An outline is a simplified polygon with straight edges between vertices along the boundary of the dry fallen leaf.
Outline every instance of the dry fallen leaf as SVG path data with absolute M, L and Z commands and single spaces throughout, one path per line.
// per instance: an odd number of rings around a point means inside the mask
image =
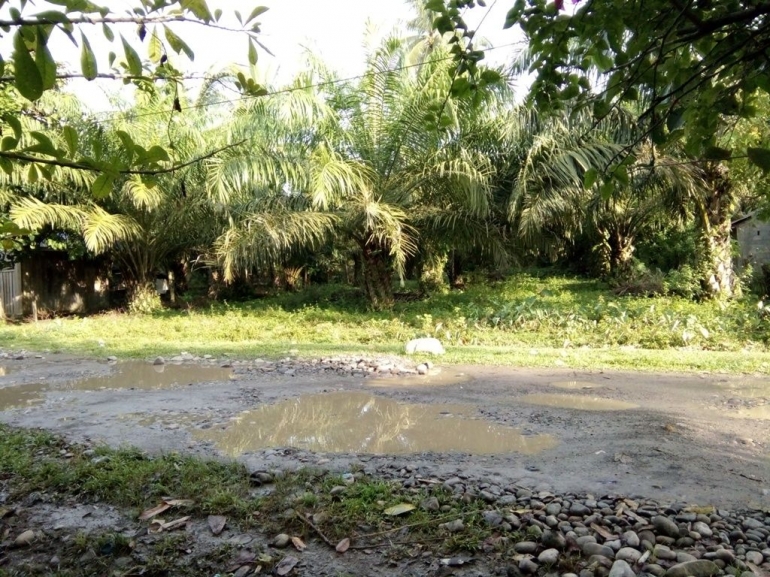
M 276 575 L 282 577 L 288 575 L 294 568 L 299 562 L 299 560 L 292 556 L 286 556 L 276 565 L 275 570 Z
M 172 506 L 165 502 L 157 506 L 147 510 L 142 513 L 139 518 L 141 520 L 147 520 L 151 519 L 157 515 L 162 513 L 166 511 Z
M 336 551 L 341 554 L 346 552 L 349 548 L 351 543 L 349 538 L 345 538 L 339 542 L 336 547 Z
M 225 516 L 217 515 L 210 515 L 208 518 L 208 525 L 213 535 L 217 536 L 222 533 L 226 524 L 227 519 Z
M 414 505 L 406 503 L 402 503 L 397 505 L 396 505 L 389 508 L 384 511 L 384 515 L 394 516 L 398 516 L 412 511 L 416 508 Z
M 194 501 L 189 499 L 164 499 L 165 503 L 171 506 L 190 506 L 194 505 Z
M 307 547 L 306 545 L 300 537 L 293 536 L 292 538 L 291 536 L 291 541 L 293 545 L 297 550 L 301 552 L 305 550 Z
M 185 525 L 189 520 L 191 516 L 186 516 L 164 524 L 162 528 L 164 530 L 171 530 L 176 529 Z

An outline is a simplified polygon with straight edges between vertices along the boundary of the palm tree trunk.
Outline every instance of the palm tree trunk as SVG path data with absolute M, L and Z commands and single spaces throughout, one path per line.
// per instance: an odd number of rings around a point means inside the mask
M 702 228 L 701 241 L 700 268 L 703 272 L 703 282 L 712 295 L 718 297 L 732 297 L 738 289 L 733 269 L 731 238 L 731 219 L 734 211 L 735 193 L 730 181 L 727 167 L 719 164 L 712 164 L 705 169 L 707 179 L 711 185 L 711 193 L 707 199 L 698 206 Z
M 376 310 L 384 310 L 393 306 L 394 300 L 390 264 L 386 254 L 381 249 L 373 248 L 369 244 L 362 246 L 363 274 L 363 287 L 365 295 L 371 307 Z

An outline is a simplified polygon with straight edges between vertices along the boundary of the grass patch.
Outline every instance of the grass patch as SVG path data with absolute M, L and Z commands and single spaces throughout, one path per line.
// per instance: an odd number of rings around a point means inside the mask
M 242 303 L 214 303 L 206 308 L 162 311 L 146 315 L 106 314 L 83 318 L 68 318 L 0 327 L 0 346 L 8 347 L 139 358 L 177 354 L 182 350 L 197 354 L 231 355 L 241 358 L 278 357 L 290 354 L 313 357 L 341 354 L 395 354 L 402 352 L 404 343 L 411 338 L 429 336 L 440 338 L 448 348 L 444 362 L 540 367 L 605 368 L 646 370 L 767 372 L 770 366 L 767 343 L 770 322 L 759 314 L 755 301 L 748 298 L 727 303 L 709 302 L 698 303 L 678 297 L 651 298 L 614 295 L 604 284 L 594 280 L 523 272 L 502 283 L 476 286 L 423 300 L 398 303 L 391 312 L 369 312 L 358 294 L 347 287 L 331 286 L 312 287 L 302 293 L 288 294 Z
M 175 455 L 146 456 L 133 449 L 100 448 L 94 452 L 70 445 L 50 434 L 0 426 L 0 479 L 11 507 L 33 493 L 47 495 L 54 501 L 100 502 L 128 510 L 132 516 L 159 503 L 162 498 L 192 499 L 194 504 L 174 509 L 173 516 L 190 515 L 201 519 L 209 514 L 226 515 L 231 528 L 260 531 L 269 538 L 283 532 L 309 540 L 323 535 L 332 544 L 349 537 L 356 547 L 377 547 L 383 544 L 433 546 L 438 553 L 477 552 L 484 541 L 500 531 L 485 524 L 482 512 L 490 507 L 480 499 L 453 494 L 439 485 L 407 489 L 401 482 L 374 478 L 357 471 L 352 484 L 333 474 L 308 469 L 276 475 L 275 482 L 257 489 L 243 466 L 232 462 L 219 462 Z M 70 554 L 76 557 L 91 549 L 99 558 L 130 554 L 131 543 L 124 536 L 109 531 L 95 537 L 81 534 L 70 540 Z M 159 563 L 165 552 L 179 550 L 181 534 L 170 534 L 154 543 L 154 563 Z M 405 503 L 413 504 L 416 508 L 407 515 L 389 516 L 384 512 L 390 507 Z M 465 525 L 464 530 L 449 534 L 440 527 L 440 523 L 461 518 Z M 426 511 L 419 506 L 427 497 L 435 497 L 443 508 L 439 511 Z M 511 543 L 518 534 L 510 532 Z M 338 486 L 345 490 L 331 491 Z

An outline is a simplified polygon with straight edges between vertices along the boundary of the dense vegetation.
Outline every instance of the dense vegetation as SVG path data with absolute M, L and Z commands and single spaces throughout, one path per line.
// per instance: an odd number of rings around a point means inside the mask
M 159 78 L 169 57 L 160 58 L 156 30 L 175 3 L 167 2 L 129 17 L 150 28 L 149 60 L 136 62 L 137 52 L 125 42 L 124 73 L 136 73 L 140 91 L 109 118 L 92 116 L 60 89 L 62 80 L 46 78 L 45 90 L 33 90 L 19 81 L 2 85 L 3 126 L 14 142 L 3 141 L 0 205 L 4 248 L 15 260 L 29 257 L 44 244 L 65 249 L 75 258 L 98 259 L 107 274 L 119 273 L 129 287 L 128 309 L 148 313 L 161 307 L 153 282 L 161 274 L 172 284 L 171 305 L 204 297 L 230 301 L 306 286 L 343 300 L 345 307 L 302 308 L 305 321 L 347 323 L 340 315 L 369 310 L 401 313 L 369 316 L 355 342 L 391 344 L 420 330 L 459 344 L 624 345 L 654 349 L 675 346 L 736 350 L 765 340 L 763 308 L 755 305 L 766 291 L 761 274 L 737 273 L 730 233 L 732 217 L 766 207 L 768 184 L 761 162 L 702 154 L 685 139 L 659 138 L 644 120 L 645 101 L 626 97 L 599 111 L 560 92 L 560 106 L 515 102 L 512 86 L 524 62 L 543 62 L 530 21 L 542 7 L 534 1 L 519 23 L 536 44 L 507 70 L 477 67 L 482 54 L 444 18 L 456 13 L 435 2 L 414 2 L 417 18 L 370 51 L 362 77 L 344 81 L 315 57 L 289 86 L 257 86 L 242 72 L 228 68 L 206 80 L 196 93 L 185 91 L 181 75 Z M 767 139 L 768 99 L 756 82 L 751 91 L 752 114 L 713 113 L 712 145 L 755 148 Z M 34 23 L 16 19 L 19 38 L 12 60 L 45 74 L 50 65 L 44 42 L 58 23 L 26 37 Z M 545 280 L 512 272 L 546 264 L 603 284 L 581 284 L 572 296 L 560 279 L 552 290 Z M 183 15 L 213 26 L 221 15 L 182 1 Z M 603 86 L 604 76 L 587 70 L 579 86 Z M 69 25 L 82 24 L 76 4 L 64 3 Z M 172 52 L 188 52 L 173 32 L 165 36 Z M 255 63 L 256 23 L 249 31 L 249 57 Z M 509 277 L 508 282 L 487 288 L 480 284 Z M 232 89 L 244 94 L 239 98 L 223 97 Z M 111 22 L 108 10 L 98 16 Z

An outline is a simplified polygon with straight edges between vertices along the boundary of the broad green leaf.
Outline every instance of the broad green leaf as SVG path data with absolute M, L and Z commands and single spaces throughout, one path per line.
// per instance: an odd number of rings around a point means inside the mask
M 444 8 L 444 4 L 443 0 L 429 0 L 425 3 L 424 8 L 431 11 L 438 12 L 442 12 Z
M 39 173 L 36 166 L 33 164 L 31 164 L 28 170 L 27 179 L 29 183 L 34 184 L 38 182 L 39 178 Z
M 151 34 L 149 43 L 148 48 L 148 54 L 149 58 L 152 62 L 156 63 L 160 62 L 163 53 L 162 44 L 160 38 L 157 33 L 157 29 L 153 29 Z
M 756 148 L 752 147 L 747 150 L 748 157 L 750 161 L 761 169 L 765 173 L 770 172 L 770 149 L 764 148 Z
M 142 63 L 139 56 L 135 50 L 126 40 L 121 33 L 121 39 L 129 71 L 133 76 L 142 76 Z
M 266 12 L 270 8 L 263 6 L 256 6 L 245 22 L 246 25 L 262 14 Z
M 14 163 L 9 159 L 5 157 L 0 157 L 0 167 L 8 176 L 12 175 L 14 168 Z
M 732 155 L 732 151 L 724 148 L 715 146 L 711 146 L 706 149 L 704 153 L 704 158 L 710 160 L 729 160 Z
M 595 184 L 597 180 L 599 175 L 598 170 L 594 168 L 589 168 L 584 175 L 584 188 L 589 189 Z
M 396 505 L 389 508 L 384 511 L 384 514 L 390 516 L 399 516 L 415 510 L 416 507 L 414 505 L 406 503 L 402 503 L 397 505 Z
M 111 192 L 115 179 L 115 175 L 108 173 L 103 173 L 98 177 L 96 178 L 92 186 L 92 195 L 97 199 L 102 199 L 107 197 Z
M 256 65 L 258 60 L 258 55 L 256 47 L 254 43 L 251 38 L 249 38 L 248 57 L 249 63 L 252 65 Z
M 63 136 L 67 146 L 69 152 L 71 157 L 74 157 L 77 151 L 79 142 L 79 137 L 77 131 L 70 126 L 64 126 L 62 130 Z
M 603 184 L 600 189 L 600 194 L 603 200 L 609 200 L 614 193 L 615 189 L 615 181 L 612 179 L 607 179 Z
M 207 22 L 213 19 L 212 15 L 205 0 L 181 0 L 180 4 L 182 8 L 191 12 L 199 19 L 205 22 Z
M 154 163 L 162 161 L 166 161 L 166 162 L 170 160 L 169 156 L 166 150 L 158 145 L 153 145 L 145 154 L 143 160 L 149 163 Z
M 14 132 L 16 139 L 20 141 L 22 134 L 22 126 L 20 120 L 14 115 L 8 113 L 3 115 L 3 120 L 9 124 Z
M 194 53 L 184 41 L 171 30 L 168 26 L 164 26 L 165 34 L 167 40 L 172 49 L 178 54 L 183 51 L 190 60 L 194 60 Z
M 218 22 L 221 17 L 223 13 L 222 9 L 217 8 L 214 12 L 214 20 Z
M 35 59 L 36 65 L 40 73 L 44 90 L 49 90 L 55 86 L 57 69 L 56 64 L 47 45 L 48 38 L 47 35 L 42 27 L 38 27 L 37 32 L 37 39 L 35 51 Z
M 18 140 L 10 136 L 5 136 L 0 144 L 0 148 L 3 152 L 15 149 L 18 145 Z
M 43 81 L 39 70 L 28 50 L 20 30 L 14 35 L 14 49 L 13 54 L 15 78 L 14 83 L 18 91 L 23 97 L 31 101 L 35 101 L 42 95 L 44 90 Z
M 111 28 L 111 27 L 106 24 L 103 24 L 103 33 L 105 37 L 109 42 L 113 42 L 114 40 L 114 34 Z
M 96 78 L 98 74 L 98 68 L 95 56 L 88 40 L 85 35 L 81 31 L 81 69 L 84 76 L 87 80 L 92 80 Z
M 27 150 L 50 156 L 58 156 L 58 151 L 48 136 L 38 131 L 32 131 L 28 134 L 38 142 L 35 145 L 28 147 Z

